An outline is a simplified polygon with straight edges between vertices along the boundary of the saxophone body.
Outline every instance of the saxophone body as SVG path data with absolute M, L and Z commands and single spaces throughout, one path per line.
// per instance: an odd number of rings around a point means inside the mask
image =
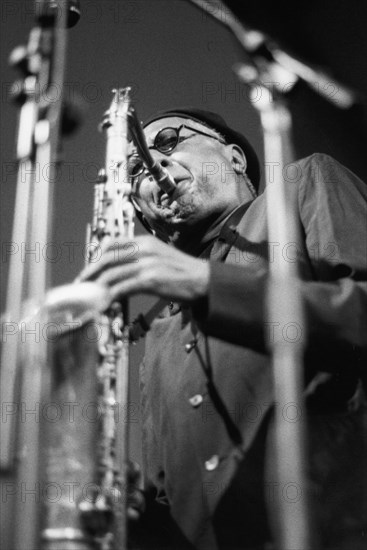
M 80 321 L 77 329 L 65 332 L 55 347 L 51 380 L 51 401 L 59 409 L 68 413 L 52 425 L 44 425 L 46 444 L 41 462 L 44 466 L 47 486 L 62 489 L 56 502 L 45 499 L 45 511 L 41 534 L 41 550 L 125 550 L 127 535 L 126 507 L 127 493 L 126 463 L 127 459 L 127 425 L 120 412 L 126 410 L 128 394 L 129 344 L 128 312 L 127 301 L 110 303 L 106 294 L 93 283 L 75 283 L 51 292 L 48 301 L 49 315 L 59 323 L 66 318 Z M 107 136 L 106 164 L 95 186 L 93 222 L 87 227 L 88 261 L 93 262 L 99 247 L 122 236 L 134 238 L 134 210 L 130 200 L 130 183 L 126 171 L 128 136 L 129 88 L 113 90 L 114 97 L 101 125 Z

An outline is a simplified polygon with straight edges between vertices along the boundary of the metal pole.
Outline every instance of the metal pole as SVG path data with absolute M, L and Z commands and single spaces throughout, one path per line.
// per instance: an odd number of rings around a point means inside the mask
M 270 260 L 269 265 L 268 297 L 267 304 L 268 346 L 271 352 L 275 399 L 275 436 L 276 480 L 280 488 L 292 487 L 299 497 L 293 503 L 284 498 L 280 498 L 278 515 L 279 527 L 279 550 L 307 550 L 312 547 L 311 526 L 306 473 L 307 453 L 306 418 L 303 396 L 303 356 L 306 339 L 306 325 L 298 275 L 298 262 L 288 260 L 284 252 L 288 244 L 299 242 L 299 226 L 297 218 L 297 189 L 295 185 L 285 185 L 283 170 L 287 163 L 285 142 L 291 127 L 291 117 L 285 106 L 265 86 L 261 86 L 261 99 L 256 104 L 259 110 L 264 136 L 268 233 L 268 241 L 275 251 Z M 296 412 L 289 418 L 284 418 L 284 405 Z

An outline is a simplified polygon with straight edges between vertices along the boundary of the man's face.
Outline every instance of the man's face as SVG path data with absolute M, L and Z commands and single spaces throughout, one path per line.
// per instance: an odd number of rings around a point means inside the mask
M 174 179 L 177 187 L 169 197 L 147 173 L 142 174 L 134 183 L 134 190 L 135 199 L 149 224 L 152 228 L 169 236 L 178 231 L 183 231 L 185 227 L 190 228 L 203 221 L 230 211 L 239 204 L 238 191 L 238 175 L 233 171 L 232 146 L 226 145 L 215 139 L 197 133 L 193 130 L 197 129 L 218 138 L 216 132 L 199 123 L 179 117 L 170 117 L 155 121 L 145 128 L 145 134 L 149 148 L 153 146 L 155 136 L 161 129 L 169 127 L 177 128 L 184 124 L 188 125 L 192 129 L 182 128 L 179 135 L 180 141 L 174 150 L 165 154 L 151 148 L 151 155 L 166 168 Z

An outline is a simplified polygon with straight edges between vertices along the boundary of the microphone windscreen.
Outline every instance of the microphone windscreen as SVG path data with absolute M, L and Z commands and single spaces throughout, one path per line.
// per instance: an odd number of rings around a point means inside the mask
M 40 13 L 38 17 L 39 22 L 46 27 L 51 26 L 63 15 L 63 10 L 67 10 L 66 23 L 66 27 L 69 28 L 74 27 L 79 21 L 81 13 L 79 0 L 45 0 L 41 5 Z

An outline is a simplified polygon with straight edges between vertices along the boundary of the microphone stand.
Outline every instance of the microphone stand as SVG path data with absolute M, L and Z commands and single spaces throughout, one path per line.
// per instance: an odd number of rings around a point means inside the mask
M 268 236 L 269 247 L 274 244 L 274 255 L 270 256 L 267 289 L 265 324 L 266 343 L 270 352 L 273 377 L 275 410 L 274 431 L 275 480 L 280 494 L 277 504 L 277 529 L 276 538 L 277 550 L 312 550 L 317 544 L 309 498 L 309 490 L 306 472 L 307 468 L 308 443 L 306 409 L 303 394 L 304 369 L 303 360 L 307 342 L 307 324 L 299 281 L 298 257 L 291 261 L 283 254 L 290 243 L 296 244 L 296 250 L 303 249 L 296 243 L 301 243 L 299 220 L 297 216 L 298 207 L 297 186 L 284 183 L 284 169 L 294 158 L 291 136 L 291 115 L 284 101 L 274 87 L 271 72 L 276 70 L 274 64 L 262 59 L 256 59 L 255 64 L 237 66 L 237 74 L 250 88 L 254 104 L 259 113 L 263 132 L 265 169 Z M 283 491 L 289 488 L 296 494 L 295 498 L 285 498 Z M 288 410 L 295 411 L 295 417 L 284 418 L 284 406 Z M 285 74 L 294 81 L 296 77 L 283 70 L 280 73 Z
M 45 458 L 39 456 L 41 428 L 37 410 L 44 399 L 50 396 L 50 371 L 47 367 L 47 342 L 43 330 L 47 325 L 47 314 L 44 307 L 42 316 L 30 321 L 34 312 L 44 299 L 49 280 L 48 264 L 42 252 L 50 237 L 52 214 L 52 188 L 57 168 L 61 122 L 62 94 L 64 79 L 67 43 L 66 32 L 68 13 L 65 3 L 59 6 L 54 2 L 36 1 L 37 23 L 31 31 L 27 47 L 18 47 L 10 57 L 10 62 L 21 69 L 25 75 L 21 85 L 21 91 L 15 98 L 20 105 L 17 147 L 18 173 L 12 241 L 14 247 L 24 247 L 27 262 L 19 253 L 11 255 L 9 270 L 6 308 L 8 319 L 5 323 L 9 335 L 3 342 L 1 380 L 1 401 L 7 408 L 10 417 L 2 420 L 2 442 L 0 458 L 0 468 L 4 471 L 15 472 L 16 487 L 41 494 L 22 498 L 19 493 L 15 496 L 12 520 L 16 526 L 10 536 L 13 540 L 9 546 L 18 550 L 27 550 L 40 547 L 39 531 L 42 488 L 40 481 L 44 476 Z M 35 411 L 31 421 L 26 423 L 22 417 L 24 410 L 29 413 Z M 58 91 L 57 99 L 50 99 L 49 91 L 51 86 Z
M 266 85 L 260 84 L 261 98 L 256 104 L 260 117 L 263 130 L 266 173 L 266 193 L 268 236 L 268 242 L 277 246 L 269 264 L 269 270 L 266 321 L 267 344 L 271 354 L 274 388 L 275 414 L 274 432 L 275 472 L 276 481 L 281 492 L 278 504 L 278 531 L 277 549 L 282 550 L 310 550 L 315 547 L 314 533 L 308 495 L 307 466 L 307 434 L 305 402 L 303 396 L 303 359 L 307 338 L 307 327 L 299 281 L 298 261 L 289 261 L 284 255 L 284 251 L 289 243 L 300 243 L 299 221 L 297 217 L 297 187 L 284 184 L 283 169 L 292 158 L 289 136 L 291 127 L 291 116 L 284 103 Z M 297 498 L 285 498 L 283 492 L 286 487 L 291 487 Z M 284 418 L 284 406 L 295 411 L 295 417 Z M 296 334 L 288 334 L 289 326 Z M 276 169 L 270 172 L 272 165 Z M 257 83 L 256 94 L 259 88 Z
M 275 416 L 275 473 L 278 486 L 281 490 L 291 484 L 300 496 L 296 502 L 288 503 L 283 494 L 279 500 L 276 541 L 278 550 L 310 550 L 317 545 L 309 501 L 306 472 L 307 462 L 307 444 L 306 413 L 303 395 L 303 357 L 306 344 L 307 328 L 299 282 L 298 261 L 290 262 L 278 251 L 269 263 L 269 270 L 266 321 L 267 342 L 271 355 L 274 386 Z M 293 159 L 290 143 L 291 115 L 281 97 L 282 92 L 289 91 L 300 78 L 318 93 L 341 108 L 349 108 L 357 100 L 357 93 L 333 79 L 338 88 L 337 100 L 328 94 L 328 85 L 330 81 L 326 72 L 319 68 L 311 68 L 301 61 L 284 52 L 273 42 L 261 32 L 243 25 L 225 4 L 219 0 L 214 4 L 209 0 L 189 0 L 195 5 L 208 13 L 230 29 L 247 53 L 247 63 L 236 65 L 234 69 L 240 79 L 251 87 L 253 104 L 259 111 L 264 138 L 265 168 L 277 167 L 273 175 L 266 169 L 266 191 L 268 234 L 268 242 L 277 245 L 279 251 L 283 251 L 285 244 L 299 242 L 300 229 L 297 217 L 297 187 L 284 184 L 283 167 Z M 300 418 L 284 420 L 282 408 L 291 403 Z M 298 331 L 296 338 L 289 338 L 285 332 L 290 325 Z

